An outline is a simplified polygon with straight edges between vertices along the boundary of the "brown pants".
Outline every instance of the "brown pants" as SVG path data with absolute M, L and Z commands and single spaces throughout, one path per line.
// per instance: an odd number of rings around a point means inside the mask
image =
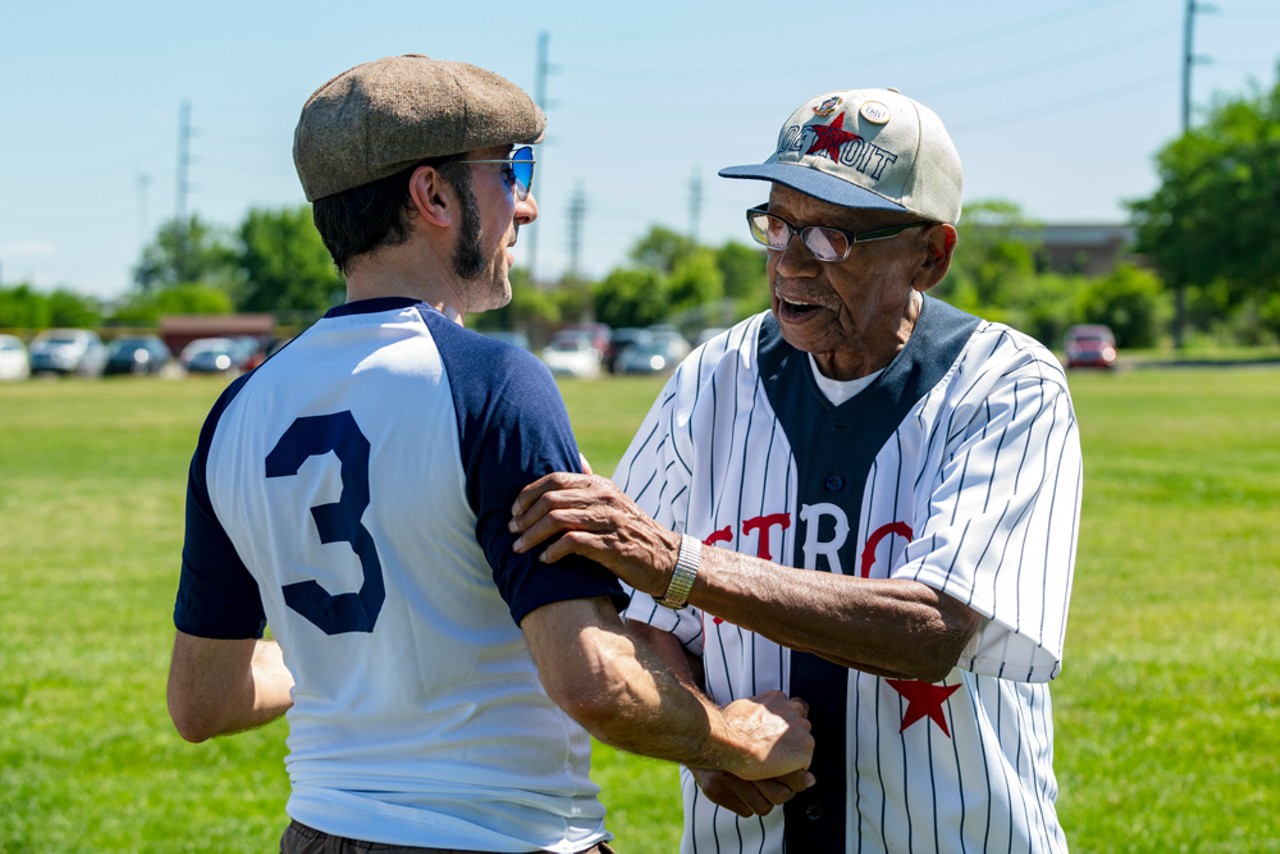
M 280 854 L 369 854 L 374 851 L 383 854 L 485 854 L 468 850 L 417 847 L 359 841 L 331 835 L 293 820 L 281 837 Z M 616 854 L 607 843 L 601 843 L 584 851 L 579 854 Z

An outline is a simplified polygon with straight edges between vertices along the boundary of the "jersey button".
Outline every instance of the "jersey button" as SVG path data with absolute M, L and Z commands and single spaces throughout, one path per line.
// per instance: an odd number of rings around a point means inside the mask
M 807 818 L 812 821 L 816 821 L 822 818 L 822 808 L 817 805 L 811 805 L 804 811 Z
M 838 492 L 843 488 L 844 482 L 843 478 L 841 476 L 833 474 L 826 479 L 825 484 L 827 490 L 833 492 Z

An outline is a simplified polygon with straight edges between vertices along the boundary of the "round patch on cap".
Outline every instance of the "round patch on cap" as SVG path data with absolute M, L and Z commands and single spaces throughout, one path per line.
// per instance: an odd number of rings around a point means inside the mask
M 878 101 L 866 101 L 861 106 L 859 112 L 862 117 L 869 122 L 879 125 L 883 125 L 888 123 L 891 117 L 891 111 L 886 105 Z

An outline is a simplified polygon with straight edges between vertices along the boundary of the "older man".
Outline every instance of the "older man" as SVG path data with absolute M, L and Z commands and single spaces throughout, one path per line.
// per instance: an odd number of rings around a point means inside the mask
M 462 328 L 465 314 L 501 306 L 511 298 L 508 272 L 519 227 L 536 219 L 531 144 L 541 138 L 546 118 L 522 90 L 495 74 L 469 65 L 410 55 L 359 65 L 324 84 L 304 105 L 295 138 L 295 163 L 321 235 L 347 279 L 347 300 L 221 396 L 201 432 L 189 475 L 187 523 L 168 696 L 172 716 L 183 737 L 198 741 L 288 716 L 291 792 L 284 852 L 430 851 L 443 852 L 608 851 L 603 808 L 589 779 L 589 732 L 626 750 L 771 780 L 787 794 L 804 788 L 813 743 L 802 704 L 772 691 L 719 708 L 677 681 L 654 653 L 628 635 L 617 610 L 626 601 L 615 577 L 581 558 L 553 568 L 512 552 L 508 511 L 522 485 L 547 472 L 578 465 L 578 452 L 552 377 L 534 356 Z M 270 623 L 276 641 L 262 641 L 264 623 Z
M 518 551 L 551 539 L 544 560 L 586 555 L 603 563 L 637 590 L 628 612 L 685 678 L 720 704 L 772 687 L 807 697 L 816 740 L 815 786 L 775 810 L 773 785 L 693 766 L 686 770 L 684 851 L 1060 851 L 1067 846 L 1056 814 L 1049 681 L 1059 673 L 1074 562 L 1081 484 L 1078 432 L 1063 370 L 1049 351 L 1015 330 L 962 313 L 926 294 L 949 270 L 961 208 L 962 166 L 951 140 L 935 113 L 893 89 L 828 92 L 804 103 L 783 125 L 774 154 L 763 164 L 727 168 L 722 176 L 770 182 L 769 201 L 746 212 L 751 235 L 766 248 L 773 309 L 737 325 L 687 357 L 653 407 L 615 474 L 620 488 L 601 478 L 559 473 L 530 484 L 512 510 Z

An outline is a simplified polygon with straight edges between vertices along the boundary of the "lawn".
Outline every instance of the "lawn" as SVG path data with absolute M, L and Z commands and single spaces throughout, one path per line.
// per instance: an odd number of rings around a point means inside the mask
M 1280 368 L 1262 369 L 1158 369 L 1071 375 L 1087 458 L 1085 506 L 1064 673 L 1055 686 L 1060 812 L 1075 851 L 1280 851 L 1280 595 L 1274 582 L 1280 559 Z M 223 384 L 221 380 L 41 381 L 0 387 L 0 851 L 273 851 L 285 818 L 284 724 L 196 746 L 182 742 L 167 723 L 164 694 L 187 462 L 199 424 Z M 679 821 L 673 767 L 599 748 L 595 768 L 623 852 L 673 852 Z M 659 386 L 653 380 L 566 382 L 563 388 L 584 452 L 598 472 L 610 472 Z

